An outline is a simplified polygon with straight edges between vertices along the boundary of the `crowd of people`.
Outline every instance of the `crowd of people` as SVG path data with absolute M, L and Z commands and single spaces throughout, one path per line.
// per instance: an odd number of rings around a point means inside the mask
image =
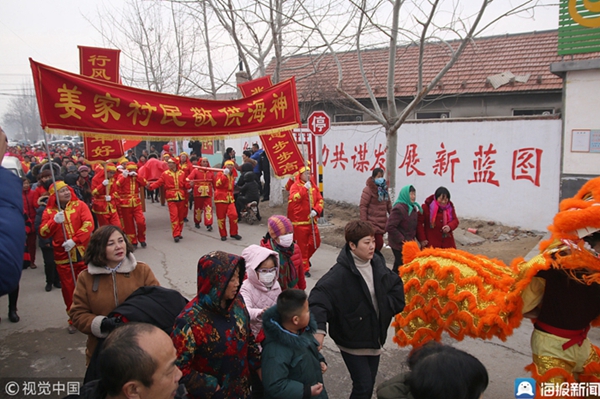
M 306 278 L 310 276 L 311 258 L 321 243 L 316 219 L 323 214 L 324 201 L 306 165 L 288 181 L 288 214 L 269 217 L 266 234 L 257 245 L 250 245 L 239 255 L 216 251 L 202 256 L 198 262 L 197 293 L 173 318 L 170 336 L 152 325 L 134 323 L 113 314 L 141 288 L 160 286 L 149 265 L 136 261 L 134 250 L 146 247 L 146 226 L 141 199 L 145 194 L 155 200 L 158 191 L 168 206 L 173 241 L 178 243 L 191 205 L 195 227 L 212 231 L 214 203 L 220 240 L 240 239 L 237 222 L 247 203 L 269 199 L 265 168 L 259 167 L 266 155 L 255 144 L 254 151 L 245 151 L 238 166 L 233 148 L 226 150 L 221 168 L 213 169 L 207 159 L 182 152 L 176 157 L 167 145 L 161 153 L 142 153 L 138 158 L 131 151 L 117 163 L 88 164 L 78 148 L 56 149 L 49 155 L 26 148 L 7 150 L 21 159 L 27 177 L 20 183 L 14 175 L 8 176 L 0 194 L 12 200 L 8 205 L 20 215 L 11 227 L 23 225 L 23 234 L 13 248 L 23 248 L 25 255 L 1 254 L 5 257 L 24 260 L 11 272 L 18 276 L 24 267 L 35 268 L 36 244 L 42 248 L 46 278 L 46 292 L 60 287 L 66 307 L 69 334 L 78 330 L 87 335 L 86 364 L 98 370 L 100 376 L 84 386 L 81 397 L 132 397 L 144 392 L 193 398 L 251 398 L 329 397 L 322 378 L 328 367 L 321 350 L 327 332 L 339 348 L 352 381 L 351 398 L 370 398 L 373 394 L 381 353 L 392 318 L 404 308 L 404 287 L 398 272 L 389 269 L 381 252 L 384 233 L 396 228 L 402 235 L 388 240 L 394 251 L 402 251 L 391 242 L 417 238 L 424 246 L 436 242 L 428 229 L 451 233 L 458 223 L 446 189 L 427 203 L 429 214 L 415 203 L 414 188 L 406 186 L 392 207 L 382 169 L 374 170 L 361 199 L 361 220 L 350 221 L 345 228 L 346 243 L 331 270 L 320 279 L 309 295 L 306 291 Z M 17 322 L 18 287 L 2 281 L 0 294 L 9 294 L 9 320 Z M 488 382 L 479 374 L 481 388 L 472 392 L 483 392 Z M 23 197 L 5 194 L 13 186 Z M 414 378 L 401 379 L 412 390 Z M 428 220 L 431 227 L 420 229 L 416 226 Z M 414 399 L 433 397 L 414 394 Z

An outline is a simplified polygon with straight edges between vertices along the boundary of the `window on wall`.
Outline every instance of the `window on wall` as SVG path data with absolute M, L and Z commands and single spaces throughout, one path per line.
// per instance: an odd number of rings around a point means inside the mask
M 433 112 L 417 112 L 416 115 L 416 119 L 442 119 L 449 118 L 450 116 L 450 112 L 448 111 L 441 111 L 437 112 L 435 111 Z
M 542 115 L 550 115 L 554 114 L 554 109 L 552 108 L 548 108 L 546 109 L 513 109 L 513 116 L 523 116 Z
M 336 114 L 334 117 L 334 122 L 359 122 L 363 121 L 363 115 L 361 114 Z

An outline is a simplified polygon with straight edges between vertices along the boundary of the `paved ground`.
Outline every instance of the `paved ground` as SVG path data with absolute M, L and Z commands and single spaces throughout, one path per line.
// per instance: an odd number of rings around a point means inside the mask
M 83 378 L 85 370 L 84 353 L 86 337 L 80 333 L 69 335 L 66 330 L 67 319 L 60 291 L 55 289 L 48 293 L 44 291 L 44 275 L 42 266 L 34 270 L 24 270 L 21 282 L 20 298 L 18 304 L 21 322 L 13 324 L 7 320 L 7 296 L 0 298 L 0 378 L 59 378 L 66 381 L 70 378 Z M 196 264 L 199 257 L 212 250 L 221 250 L 240 254 L 245 246 L 256 243 L 266 231 L 266 225 L 240 225 L 241 241 L 230 240 L 221 242 L 217 231 L 207 232 L 204 228 L 197 231 L 190 222 L 183 232 L 184 239 L 176 245 L 171 238 L 167 209 L 157 204 L 148 204 L 148 247 L 135 252 L 136 257 L 150 265 L 162 285 L 179 290 L 188 298 L 194 297 L 196 284 Z M 530 362 L 529 338 L 532 330 L 531 324 L 527 321 L 505 342 L 498 341 L 467 340 L 458 343 L 450 339 L 443 341 L 454 345 L 476 356 L 485 364 L 490 376 L 490 384 L 484 396 L 487 399 L 502 399 L 514 397 L 513 385 L 515 378 L 528 377 L 522 368 Z M 329 364 L 329 369 L 325 376 L 325 385 L 331 399 L 348 397 L 351 387 L 351 382 L 337 349 L 331 340 L 327 339 L 324 348 L 324 354 Z M 378 383 L 395 375 L 403 369 L 408 349 L 399 347 L 390 340 L 393 333 L 391 329 L 380 364 Z M 334 264 L 339 249 L 325 245 L 318 250 L 313 259 L 312 278 L 308 279 L 309 289 Z M 600 341 L 600 336 L 595 330 L 590 335 L 594 343 Z M 0 387 L 0 398 L 5 397 L 4 387 Z M 41 252 L 36 263 L 41 264 Z M 326 227 L 321 233 L 329 234 Z

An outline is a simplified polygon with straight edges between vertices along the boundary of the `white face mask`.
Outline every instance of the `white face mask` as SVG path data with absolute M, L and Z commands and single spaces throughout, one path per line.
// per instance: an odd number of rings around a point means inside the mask
M 266 273 L 258 273 L 258 277 L 260 282 L 262 282 L 265 286 L 269 288 L 273 286 L 276 274 L 275 272 L 270 272 Z
M 279 245 L 282 247 L 287 248 L 291 246 L 293 242 L 293 233 L 291 233 L 289 234 L 283 235 L 279 237 Z

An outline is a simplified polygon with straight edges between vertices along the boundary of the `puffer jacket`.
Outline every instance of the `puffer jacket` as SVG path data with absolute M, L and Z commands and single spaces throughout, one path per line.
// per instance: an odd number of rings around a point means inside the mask
M 245 260 L 239 256 L 219 251 L 215 251 L 203 256 L 198 263 L 198 295 L 188 303 L 177 319 L 171 336 L 177 352 L 176 364 L 183 373 L 180 383 L 185 384 L 189 398 L 209 398 L 213 399 L 228 398 L 246 399 L 250 397 L 250 369 L 260 369 L 260 352 L 250 328 L 250 318 L 242 297 L 238 294 L 233 300 L 226 301 L 225 308 L 221 307 L 220 302 L 236 269 L 240 269 L 240 287 L 245 273 Z
M 79 274 L 73 297 L 73 303 L 69 312 L 74 326 L 83 333 L 88 335 L 86 351 L 86 363 L 87 365 L 98 343 L 98 338 L 104 338 L 109 334 L 102 334 L 100 327 L 102 322 L 110 312 L 127 299 L 137 289 L 144 286 L 156 286 L 161 285 L 148 265 L 135 259 L 131 252 L 123 261 L 120 267 L 113 272 L 104 267 L 91 264 Z M 94 291 L 95 280 L 97 280 L 97 286 Z
M 0 296 L 13 291 L 18 287 L 23 266 L 24 250 L 26 240 L 25 223 L 23 215 L 22 182 L 17 176 L 7 169 L 1 166 L 0 167 L 0 258 L 2 260 L 2 272 L 0 275 Z
M 375 251 L 374 257 L 371 261 L 374 288 L 379 312 L 375 310 L 369 289 L 354 261 L 349 245 L 346 244 L 338 256 L 336 264 L 320 279 L 312 290 L 309 297 L 310 310 L 316 321 L 319 329 L 325 331 L 328 323 L 330 335 L 337 345 L 352 349 L 380 349 L 386 341 L 388 328 L 393 317 L 404 309 L 405 301 L 403 283 L 399 276 L 388 268 L 383 257 L 379 251 Z
M 272 307 L 265 312 L 264 317 L 265 341 L 264 341 L 262 377 L 266 399 L 275 398 L 310 398 L 310 388 L 317 383 L 323 383 L 323 376 L 319 363 L 326 361 L 318 350 L 318 343 L 314 337 L 317 326 L 315 320 L 311 317 L 309 325 L 298 334 L 294 334 L 282 328 L 282 321 L 276 307 Z M 328 397 L 325 387 L 321 393 L 313 398 L 324 399 Z
M 378 190 L 373 178 L 369 177 L 366 182 L 366 187 L 364 188 L 362 193 L 359 207 L 360 211 L 360 219 L 371 223 L 375 230 L 375 234 L 384 234 L 389 212 L 390 214 L 392 208 L 390 199 L 383 201 L 379 201 L 378 196 Z
M 268 308 L 276 304 L 278 295 L 283 291 L 278 281 L 279 269 L 279 257 L 277 252 L 268 249 L 257 245 L 252 245 L 243 250 L 242 255 L 246 262 L 246 272 L 247 278 L 243 283 L 240 291 L 250 315 L 251 327 L 254 336 L 257 337 L 262 327 L 263 321 L 262 314 L 264 309 Z M 256 270 L 260 265 L 264 261 L 272 254 L 275 258 L 276 276 L 273 286 L 269 288 L 259 281 L 258 274 Z

